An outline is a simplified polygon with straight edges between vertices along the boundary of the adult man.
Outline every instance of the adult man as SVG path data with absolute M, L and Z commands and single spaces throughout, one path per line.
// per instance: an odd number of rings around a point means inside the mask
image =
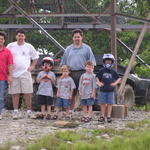
M 8 81 L 9 85 L 12 81 L 12 74 L 13 62 L 13 58 L 11 53 L 8 49 L 4 47 L 5 38 L 5 34 L 4 32 L 0 32 L 0 121 L 2 118 L 2 110 L 4 106 L 4 95 L 7 82 Z
M 88 45 L 82 42 L 83 38 L 83 34 L 82 30 L 78 29 L 75 29 L 72 33 L 72 37 L 73 43 L 67 47 L 64 53 L 62 60 L 61 65 L 68 65 L 71 69 L 71 76 L 73 79 L 76 85 L 76 86 L 78 90 L 79 80 L 80 76 L 85 72 L 84 67 L 85 69 L 85 63 L 88 59 L 89 60 L 94 64 L 95 67 L 96 63 L 95 58 L 91 49 Z M 74 99 L 73 102 L 74 104 Z
M 11 42 L 13 43 L 8 44 L 7 48 L 11 50 L 14 60 L 13 81 L 9 88 L 9 94 L 12 94 L 13 106 L 14 108 L 13 119 L 18 119 L 18 111 L 19 99 L 20 93 L 23 93 L 24 95 L 25 102 L 27 109 L 27 117 L 33 118 L 34 116 L 31 110 L 31 93 L 33 93 L 33 85 L 32 81 L 31 72 L 34 68 L 37 62 L 39 56 L 38 55 L 34 47 L 30 44 L 25 42 L 25 38 L 26 38 L 24 30 L 20 29 L 21 30 L 17 30 L 16 35 L 16 42 Z

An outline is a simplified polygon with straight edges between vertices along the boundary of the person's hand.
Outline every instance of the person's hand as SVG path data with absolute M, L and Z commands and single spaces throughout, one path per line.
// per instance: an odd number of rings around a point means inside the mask
M 95 96 L 95 93 L 93 91 L 90 96 L 92 98 L 96 97 Z
M 47 74 L 47 78 L 51 80 L 53 79 L 52 76 L 48 75 Z
M 30 72 L 32 72 L 35 67 L 32 65 L 28 68 L 29 73 Z
M 82 94 L 79 90 L 79 95 L 81 98 Z
M 61 95 L 57 92 L 56 96 L 59 97 Z
M 47 75 L 48 74 L 44 74 L 41 78 L 42 79 L 48 78 Z
M 8 84 L 11 84 L 13 80 L 12 75 L 8 75 L 7 82 L 8 80 Z
M 71 100 L 72 99 L 72 95 L 69 95 L 69 97 L 67 97 Z
M 113 88 L 114 87 L 116 86 L 116 82 L 114 82 L 110 84 Z
M 97 80 L 96 84 L 101 87 L 105 85 L 101 82 L 98 82 Z

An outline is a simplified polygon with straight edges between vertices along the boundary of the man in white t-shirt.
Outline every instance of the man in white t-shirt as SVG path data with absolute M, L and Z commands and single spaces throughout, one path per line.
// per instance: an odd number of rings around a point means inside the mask
M 13 81 L 11 85 L 9 87 L 9 94 L 13 95 L 12 96 L 14 111 L 13 115 L 13 119 L 18 119 L 19 100 L 20 94 L 23 93 L 24 95 L 25 102 L 27 109 L 27 116 L 31 118 L 33 118 L 33 115 L 31 109 L 31 93 L 33 93 L 33 84 L 31 75 L 31 71 L 34 69 L 36 64 L 39 57 L 34 47 L 30 44 L 25 42 L 25 37 L 26 39 L 25 32 L 23 29 L 19 29 L 21 30 L 17 30 L 16 35 L 16 42 L 13 42 L 7 45 L 7 47 L 11 52 L 13 56 L 14 62 L 13 77 Z

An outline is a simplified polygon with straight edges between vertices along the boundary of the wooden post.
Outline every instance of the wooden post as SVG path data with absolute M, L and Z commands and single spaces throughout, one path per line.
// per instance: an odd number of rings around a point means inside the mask
M 116 14 L 115 16 L 116 8 L 116 0 L 111 0 L 111 53 L 114 55 L 116 64 L 117 64 L 117 47 L 116 32 Z M 117 65 L 115 67 L 117 70 Z
M 141 31 L 138 39 L 134 49 L 133 53 L 131 57 L 128 65 L 124 75 L 120 86 L 118 92 L 118 101 L 121 99 L 123 90 L 125 86 L 128 76 L 131 70 L 132 65 L 135 59 L 137 54 L 142 41 L 144 37 L 144 35 L 147 29 L 148 23 L 145 23 Z M 146 19 L 150 19 L 150 13 L 149 11 L 148 18 Z

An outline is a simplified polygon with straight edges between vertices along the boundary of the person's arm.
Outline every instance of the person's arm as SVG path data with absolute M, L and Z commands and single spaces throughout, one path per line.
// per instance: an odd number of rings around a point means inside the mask
M 99 81 L 98 77 L 96 77 L 96 84 L 101 87 L 101 86 L 105 86 L 104 85 L 103 83 Z
M 121 83 L 121 78 L 119 78 L 114 82 L 110 84 L 110 85 L 114 87 L 118 84 Z
M 55 85 L 56 84 L 56 80 L 52 77 L 54 76 L 47 75 L 47 78 L 51 80 L 52 84 Z
M 57 86 L 57 91 L 56 96 L 59 97 L 60 97 L 60 92 L 61 84 L 60 86 L 61 83 L 59 78 L 57 81 L 57 83 L 56 88 Z
M 95 91 L 97 86 L 96 85 L 96 78 L 97 77 L 93 76 L 92 81 L 92 87 L 91 98 L 94 98 L 95 96 Z
M 69 99 L 72 99 L 73 91 L 75 89 L 71 89 L 70 92 Z
M 13 79 L 12 78 L 13 66 L 11 63 L 9 66 L 8 64 L 8 79 L 7 80 L 10 85 Z
M 82 85 L 82 76 L 84 75 L 81 75 L 79 82 L 79 88 L 78 86 L 79 96 L 82 96 L 82 91 L 81 93 Z
M 29 68 L 28 67 L 28 71 L 30 71 L 31 72 L 35 67 L 37 63 L 38 59 L 34 59 L 33 61 L 32 59 L 32 62 Z
M 93 88 L 91 94 L 91 98 L 94 98 L 95 96 L 95 88 Z
M 66 49 L 62 57 L 62 59 L 60 65 L 60 66 L 65 65 L 67 64 L 68 52 L 68 50 Z
M 8 84 L 11 84 L 13 79 L 12 77 L 13 71 L 13 66 L 14 68 L 13 63 L 13 57 L 11 52 L 9 50 L 8 61 L 7 59 L 8 69 L 8 74 L 7 78 Z
M 96 66 L 96 60 L 91 48 L 89 46 L 89 50 L 88 53 L 89 51 L 88 56 L 90 58 L 88 58 L 91 62 L 92 60 L 93 65 Z

